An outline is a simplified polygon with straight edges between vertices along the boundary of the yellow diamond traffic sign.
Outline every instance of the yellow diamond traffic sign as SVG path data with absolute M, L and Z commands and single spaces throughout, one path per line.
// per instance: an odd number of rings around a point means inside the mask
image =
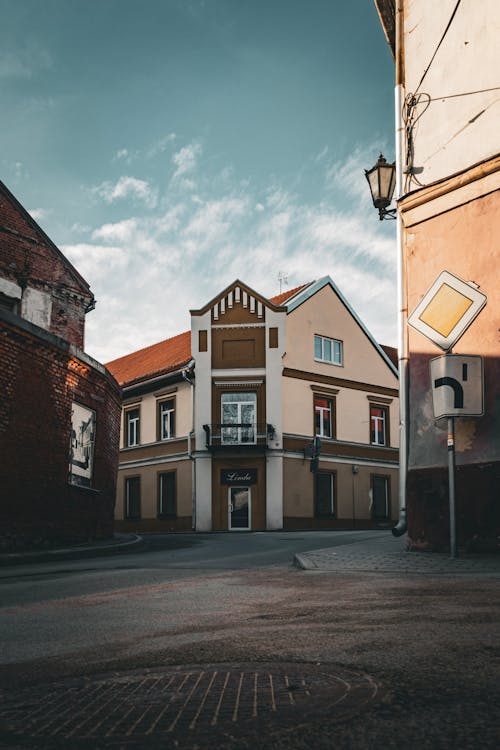
M 473 285 L 444 270 L 430 288 L 408 319 L 410 325 L 446 351 L 453 347 L 487 302 L 487 297 Z

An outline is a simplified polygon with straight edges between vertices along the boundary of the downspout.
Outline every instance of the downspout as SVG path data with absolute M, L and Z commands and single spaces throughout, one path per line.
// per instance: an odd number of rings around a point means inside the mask
M 407 530 L 406 490 L 408 467 L 408 403 L 409 399 L 408 382 L 408 361 L 407 306 L 405 260 L 403 241 L 403 225 L 401 213 L 398 205 L 397 212 L 397 288 L 398 314 L 398 363 L 399 385 L 399 519 L 392 531 L 394 536 L 402 536 Z M 404 0 L 396 0 L 395 23 L 395 142 L 396 164 L 396 202 L 402 197 L 404 189 L 403 185 L 405 161 L 405 132 L 403 120 L 404 86 L 405 82 L 404 59 L 404 18 L 403 14 Z
M 194 360 L 191 361 L 185 370 L 182 370 L 182 377 L 191 386 L 191 429 L 188 435 L 188 456 L 191 462 L 192 476 L 191 487 L 192 485 L 192 529 L 196 530 L 196 479 L 195 462 L 192 451 L 192 440 L 195 434 L 194 396 L 194 381 L 188 377 L 187 372 L 194 364 Z

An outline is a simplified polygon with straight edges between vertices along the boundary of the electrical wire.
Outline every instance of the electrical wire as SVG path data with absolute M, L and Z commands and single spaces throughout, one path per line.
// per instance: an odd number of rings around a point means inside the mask
M 466 92 L 459 93 L 450 95 L 440 96 L 435 96 L 430 98 L 430 102 L 437 101 L 441 101 L 449 99 L 468 96 L 477 94 L 486 93 L 494 91 L 500 90 L 500 85 L 495 87 L 487 88 L 485 89 Z
M 436 48 L 424 72 L 416 89 L 415 94 L 418 94 L 420 88 L 432 64 L 441 45 L 444 40 L 457 12 L 459 6 L 462 0 L 457 0 L 457 2 L 449 20 L 446 27 Z

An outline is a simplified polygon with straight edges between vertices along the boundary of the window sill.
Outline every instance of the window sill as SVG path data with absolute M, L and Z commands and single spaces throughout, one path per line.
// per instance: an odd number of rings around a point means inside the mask
M 343 363 L 337 363 L 325 360 L 314 358 L 315 363 L 330 365 L 331 366 L 338 367 L 342 368 L 344 366 Z

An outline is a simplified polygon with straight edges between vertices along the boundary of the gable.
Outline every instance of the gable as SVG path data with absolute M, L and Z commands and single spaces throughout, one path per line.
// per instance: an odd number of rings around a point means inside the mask
M 23 276 L 35 276 L 38 282 L 45 283 L 51 286 L 62 286 L 93 302 L 93 297 L 89 285 L 4 184 L 0 181 L 0 240 L 2 247 L 1 260 L 5 277 L 19 282 Z
M 190 310 L 191 316 L 201 316 L 210 311 L 212 325 L 264 324 L 265 320 L 266 308 L 275 311 L 282 311 L 282 308 L 258 293 L 239 280 L 236 280 L 202 308 L 198 310 Z
M 357 382 L 369 382 L 384 387 L 397 388 L 397 375 L 394 366 L 386 354 L 377 343 L 330 279 L 326 277 L 305 290 L 303 297 L 299 295 L 289 308 L 287 319 L 287 352 L 284 363 L 286 367 Z M 341 342 L 343 355 L 341 365 L 317 361 L 314 355 L 314 339 L 315 335 Z

